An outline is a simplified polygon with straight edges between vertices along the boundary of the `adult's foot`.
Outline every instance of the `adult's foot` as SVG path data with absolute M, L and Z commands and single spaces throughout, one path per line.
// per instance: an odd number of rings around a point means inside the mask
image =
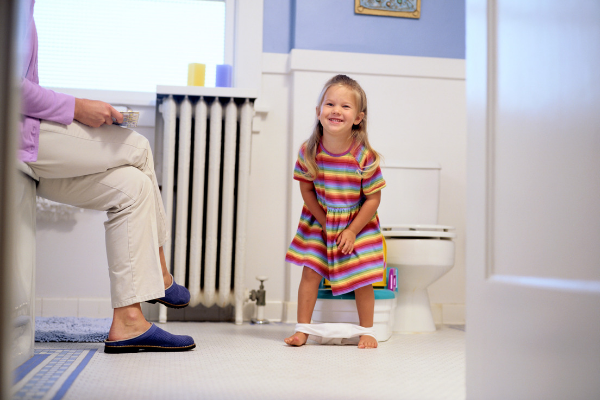
M 140 335 L 130 339 L 114 341 L 105 341 L 105 345 L 104 352 L 110 354 L 129 353 L 133 353 L 141 351 L 160 352 L 175 352 L 186 351 L 194 349 L 196 345 L 192 337 L 185 335 L 174 335 L 159 328 L 153 324 L 147 331 Z
M 164 285 L 165 290 L 171 287 L 174 282 L 174 280 L 173 276 L 169 273 L 167 276 L 163 275 L 163 279 Z
M 113 309 L 113 320 L 109 331 L 108 340 L 113 341 L 124 340 L 132 338 L 140 335 L 147 331 L 151 326 L 142 313 L 140 304 L 136 303 L 128 306 Z
M 189 290 L 183 286 L 177 284 L 171 276 L 171 285 L 165 288 L 165 296 L 157 299 L 150 300 L 146 301 L 153 304 L 158 302 L 168 307 L 173 308 L 183 308 L 188 306 L 190 301 L 191 297 Z

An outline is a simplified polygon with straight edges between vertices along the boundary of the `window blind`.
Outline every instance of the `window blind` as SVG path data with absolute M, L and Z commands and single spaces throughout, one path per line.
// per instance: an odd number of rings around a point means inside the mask
M 41 86 L 53 87 L 154 92 L 157 85 L 187 85 L 188 63 L 206 63 L 206 86 L 215 86 L 216 64 L 224 64 L 225 44 L 225 1 L 194 0 L 37 0 L 34 11 L 39 43 L 39 73 Z

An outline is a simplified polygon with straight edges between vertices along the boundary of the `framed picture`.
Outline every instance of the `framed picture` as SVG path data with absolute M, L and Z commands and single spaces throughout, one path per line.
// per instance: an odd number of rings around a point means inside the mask
M 410 18 L 420 18 L 421 0 L 355 0 L 355 14 L 362 14 L 386 16 Z

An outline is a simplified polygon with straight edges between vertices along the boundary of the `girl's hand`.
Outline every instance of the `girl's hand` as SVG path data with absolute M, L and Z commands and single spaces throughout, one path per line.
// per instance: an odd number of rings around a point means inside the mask
M 341 233 L 336 240 L 338 247 L 342 253 L 346 255 L 352 253 L 354 247 L 354 243 L 356 239 L 356 235 L 349 229 L 344 229 Z

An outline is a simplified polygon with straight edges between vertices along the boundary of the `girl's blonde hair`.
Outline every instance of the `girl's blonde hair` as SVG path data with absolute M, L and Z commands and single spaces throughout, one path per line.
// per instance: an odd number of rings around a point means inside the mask
M 351 136 L 356 147 L 363 145 L 374 156 L 374 161 L 359 172 L 363 177 L 368 178 L 375 172 L 380 162 L 380 156 L 371 146 L 368 140 L 367 129 L 367 100 L 365 92 L 359 84 L 353 79 L 345 75 L 339 74 L 330 79 L 324 86 L 319 98 L 317 106 L 321 107 L 323 100 L 328 89 L 334 86 L 344 86 L 356 93 L 358 114 L 364 113 L 362 120 L 359 124 L 353 125 Z M 319 169 L 316 160 L 316 155 L 317 149 L 323 135 L 323 127 L 317 116 L 313 131 L 310 137 L 306 142 L 305 157 L 305 163 L 307 170 L 304 176 L 309 180 L 313 180 L 317 177 Z

